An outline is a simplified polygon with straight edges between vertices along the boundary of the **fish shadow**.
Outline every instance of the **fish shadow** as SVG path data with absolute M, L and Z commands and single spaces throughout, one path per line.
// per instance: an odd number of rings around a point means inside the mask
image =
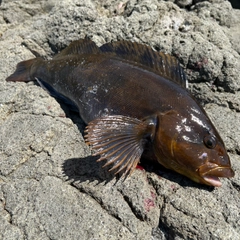
M 66 159 L 62 166 L 62 170 L 63 174 L 67 179 L 69 181 L 75 182 L 96 181 L 96 179 L 99 183 L 103 182 L 107 183 L 116 177 L 114 174 L 108 171 L 104 168 L 102 168 L 104 162 L 96 162 L 99 156 L 93 157 L 95 156 L 86 156 L 88 157 Z M 84 137 L 84 132 L 86 125 L 80 115 L 78 108 L 71 100 L 64 96 L 55 92 L 51 87 L 49 90 L 49 86 L 44 86 L 52 97 L 57 101 L 64 112 L 66 117 L 72 120 L 72 121 L 77 127 L 80 133 Z M 35 83 L 36 85 L 40 85 L 36 82 Z
M 114 173 L 108 171 L 110 168 L 103 168 L 104 162 L 97 162 L 98 156 L 88 156 L 81 158 L 73 158 L 65 160 L 62 166 L 62 170 L 68 181 L 75 182 L 92 182 L 96 181 L 98 184 L 102 183 L 106 184 L 113 180 L 117 183 L 121 178 L 123 181 L 128 177 L 124 177 L 120 174 L 114 175 Z M 154 173 L 161 178 L 164 178 L 170 181 L 179 184 L 182 188 L 187 187 L 196 188 L 210 192 L 214 191 L 214 187 L 209 186 L 196 183 L 184 176 L 175 172 L 165 168 L 159 164 L 151 163 L 145 159 L 141 159 L 141 164 L 139 164 L 140 168 L 142 167 L 145 171 L 150 173 Z
M 83 182 L 87 181 L 91 182 L 98 181 L 96 182 L 101 183 L 105 182 L 105 184 L 106 184 L 116 178 L 117 181 L 118 179 L 119 178 L 112 173 L 107 170 L 109 169 L 102 168 L 103 164 L 104 163 L 98 162 L 97 163 L 98 156 L 86 156 L 88 157 L 78 158 L 73 158 L 65 160 L 62 166 L 62 170 L 64 175 L 66 176 L 68 181 L 75 182 Z
M 150 164 L 148 160 L 146 159 L 142 159 L 141 162 L 141 166 L 148 172 L 154 173 L 161 178 L 164 178 L 170 181 L 178 184 L 182 187 L 188 187 L 195 188 L 211 192 L 214 190 L 214 187 L 205 185 L 198 183 L 197 183 L 186 177 L 174 171 L 168 169 L 159 164 L 155 163 L 155 162 Z
M 65 160 L 62 169 L 64 174 L 69 180 L 74 182 L 78 181 L 83 182 L 88 181 L 92 182 L 97 180 L 99 184 L 100 183 L 105 182 L 105 184 L 111 181 L 115 178 L 116 182 L 121 178 L 122 172 L 116 175 L 112 172 L 107 171 L 111 168 L 103 168 L 104 162 L 97 162 L 98 156 L 88 156 L 83 158 L 73 158 Z M 145 168 L 146 172 L 150 172 L 154 173 L 158 176 L 167 179 L 172 182 L 176 183 L 183 187 L 187 187 L 196 188 L 211 192 L 215 189 L 213 187 L 197 183 L 196 183 L 184 176 L 174 171 L 165 168 L 159 164 L 146 158 L 147 155 L 143 155 L 146 157 L 142 157 L 139 166 Z M 78 128 L 79 132 L 84 136 L 84 132 L 86 125 L 82 119 L 79 113 L 78 109 L 71 100 L 57 96 L 53 96 L 58 102 L 65 113 L 66 117 L 70 118 L 73 122 Z M 121 179 L 124 180 L 129 176 L 126 176 Z
M 79 132 L 84 136 L 84 132 L 86 125 L 81 117 L 77 108 L 74 104 L 68 103 L 60 99 L 56 98 L 57 102 L 59 103 L 65 114 L 67 118 L 70 118 L 74 124 L 78 127 Z

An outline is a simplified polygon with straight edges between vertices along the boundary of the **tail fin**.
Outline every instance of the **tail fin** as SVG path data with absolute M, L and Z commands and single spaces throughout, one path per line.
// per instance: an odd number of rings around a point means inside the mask
M 6 81 L 14 81 L 12 82 L 20 81 L 25 82 L 33 80 L 30 77 L 30 70 L 32 65 L 35 60 L 35 59 L 36 58 L 24 61 L 23 61 L 17 64 L 17 66 L 15 72 L 7 78 L 6 77 Z

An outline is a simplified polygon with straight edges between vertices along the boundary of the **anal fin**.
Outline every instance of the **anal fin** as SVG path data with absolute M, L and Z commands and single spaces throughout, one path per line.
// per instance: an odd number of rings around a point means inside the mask
M 89 123 L 85 130 L 86 134 L 85 139 L 87 143 L 97 152 L 93 155 L 100 155 L 99 161 L 106 159 L 107 161 L 104 167 L 111 164 L 114 166 L 108 171 L 114 171 L 116 175 L 118 173 L 123 173 L 123 175 L 131 174 L 139 162 L 147 141 L 152 138 L 155 131 L 155 126 L 156 126 L 154 118 L 148 118 L 144 120 L 140 120 L 138 119 L 120 115 L 111 115 L 94 120 Z

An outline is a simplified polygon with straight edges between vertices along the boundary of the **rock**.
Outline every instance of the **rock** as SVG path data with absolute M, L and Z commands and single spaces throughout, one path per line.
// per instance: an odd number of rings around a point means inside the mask
M 232 8 L 230 2 L 222 0 L 202 1 L 163 1 L 151 0 L 137 1 L 133 0 L 119 1 L 114 0 L 100 1 L 53 1 L 25 1 L 3 1 L 0 8 L 0 179 L 0 239 L 240 239 L 240 202 L 239 198 L 240 186 L 239 138 L 240 114 L 239 76 L 240 62 L 239 37 L 239 11 Z M 4 79 L 13 72 L 18 62 L 38 56 L 50 59 L 56 53 L 64 48 L 72 41 L 87 36 L 100 45 L 111 40 L 124 39 L 145 43 L 158 50 L 172 54 L 179 59 L 187 74 L 192 92 L 201 102 L 223 138 L 229 153 L 236 176 L 231 179 L 223 179 L 223 187 L 215 189 L 197 184 L 182 176 L 158 166 L 146 165 L 146 170 L 136 169 L 130 178 L 119 180 L 102 168 L 102 163 L 97 163 L 83 139 L 84 124 L 78 115 L 68 110 L 68 106 L 59 103 L 46 92 L 34 83 L 7 83 Z

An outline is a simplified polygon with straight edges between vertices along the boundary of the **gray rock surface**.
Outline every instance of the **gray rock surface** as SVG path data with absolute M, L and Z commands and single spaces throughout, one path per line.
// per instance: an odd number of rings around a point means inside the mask
M 79 1 L 75 0 L 57 1 L 37 1 L 24 0 L 20 1 L 3 1 L 0 8 L 0 239 L 165 239 L 240 239 L 240 133 L 240 50 L 239 46 L 240 32 L 240 10 L 233 9 L 228 1 L 221 0 L 203 1 L 164 1 L 150 0 L 138 1 L 134 0 L 124 1 L 109 0 L 105 1 Z M 125 39 L 148 44 L 154 48 L 177 56 L 186 71 L 193 93 L 203 104 L 225 141 L 236 175 L 233 179 L 224 179 L 222 188 L 214 189 L 196 184 L 182 176 L 155 166 L 148 166 L 146 170 L 137 169 L 132 176 L 124 181 L 118 180 L 101 167 L 91 155 L 90 149 L 85 145 L 82 135 L 84 127 L 80 118 L 74 113 L 68 118 L 59 103 L 41 88 L 33 83 L 6 83 L 5 78 L 13 72 L 18 62 L 37 56 L 48 58 L 68 45 L 72 41 L 87 35 L 99 45 L 112 40 Z

